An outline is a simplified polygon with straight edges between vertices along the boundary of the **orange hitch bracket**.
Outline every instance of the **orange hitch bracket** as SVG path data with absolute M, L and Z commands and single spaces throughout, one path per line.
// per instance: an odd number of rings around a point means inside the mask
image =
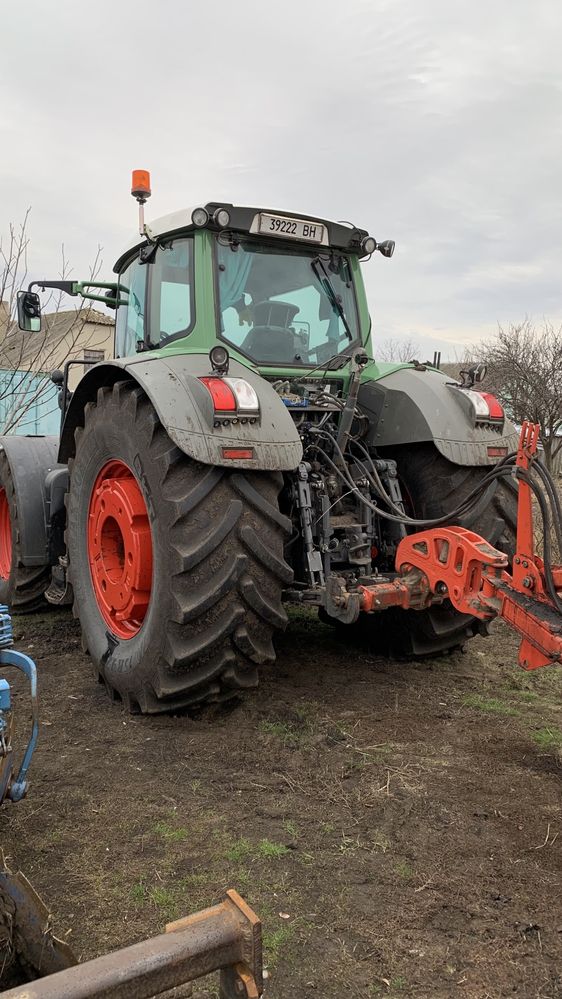
M 507 556 L 496 549 L 476 533 L 457 526 L 435 528 L 405 537 L 399 542 L 395 562 L 398 578 L 360 587 L 360 608 L 367 613 L 392 606 L 420 609 L 447 599 L 462 613 L 487 621 L 500 616 L 522 637 L 518 662 L 524 669 L 531 670 L 562 661 L 562 616 L 548 594 L 542 560 L 534 554 L 534 546 L 531 490 L 528 483 L 519 479 L 516 553 L 509 573 Z M 528 470 L 536 454 L 540 430 L 538 426 L 525 422 L 521 430 L 516 467 Z M 551 566 L 555 586 L 562 596 L 562 566 Z

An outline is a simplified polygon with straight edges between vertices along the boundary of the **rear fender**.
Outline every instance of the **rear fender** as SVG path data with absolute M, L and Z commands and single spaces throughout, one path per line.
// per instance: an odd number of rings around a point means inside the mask
M 235 361 L 230 362 L 229 375 L 246 379 L 256 391 L 260 404 L 260 414 L 255 423 L 238 423 L 216 427 L 211 396 L 198 377 L 212 374 L 207 354 L 181 354 L 151 357 L 145 353 L 137 358 L 126 358 L 95 366 L 80 380 L 69 405 L 62 430 L 59 461 L 67 461 L 75 452 L 74 433 L 77 427 L 84 425 L 84 410 L 87 403 L 96 399 L 98 389 L 128 379 L 140 386 L 150 400 L 164 428 L 176 445 L 190 457 L 204 464 L 260 470 L 294 470 L 302 459 L 302 445 L 291 416 L 273 387 L 256 372 Z M 253 459 L 228 459 L 223 456 L 223 448 L 252 448 Z
M 370 417 L 369 443 L 378 448 L 431 441 L 449 461 L 458 465 L 479 466 L 496 464 L 503 448 L 506 453 L 517 450 L 518 434 L 510 420 L 504 419 L 503 424 L 476 423 L 469 400 L 455 382 L 444 373 L 428 368 L 417 370 L 411 367 L 402 367 L 376 380 L 364 380 L 359 391 L 359 405 Z
M 27 436 L 11 435 L 0 437 L 0 448 L 5 452 L 10 468 L 15 494 L 15 499 L 21 530 L 19 541 L 21 561 L 26 568 L 47 565 L 51 562 L 49 547 L 50 498 L 47 480 L 50 472 L 57 467 L 57 454 L 59 439 L 55 436 Z

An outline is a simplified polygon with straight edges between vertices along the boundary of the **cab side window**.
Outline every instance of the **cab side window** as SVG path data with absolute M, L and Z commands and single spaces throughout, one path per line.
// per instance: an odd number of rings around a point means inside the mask
M 115 344 L 115 356 L 119 358 L 136 354 L 138 341 L 143 342 L 144 335 L 147 265 L 141 264 L 136 258 L 119 277 L 119 298 L 123 303 L 118 307 L 116 321 Z
M 165 345 L 169 340 L 189 334 L 193 324 L 192 292 L 193 286 L 193 240 L 190 236 L 173 240 L 159 246 L 154 261 L 150 266 L 150 343 L 154 346 Z

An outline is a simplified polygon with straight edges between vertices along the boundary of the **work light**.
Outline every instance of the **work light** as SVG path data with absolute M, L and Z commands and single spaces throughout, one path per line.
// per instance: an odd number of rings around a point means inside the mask
M 209 219 L 209 215 L 206 209 L 202 207 L 199 207 L 194 209 L 191 216 L 191 220 L 194 225 L 198 227 L 204 227 L 208 223 Z

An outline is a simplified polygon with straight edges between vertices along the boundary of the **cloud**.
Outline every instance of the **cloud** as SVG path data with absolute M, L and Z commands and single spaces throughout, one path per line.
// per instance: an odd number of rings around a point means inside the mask
M 33 205 L 31 267 L 39 275 L 53 273 L 62 241 L 79 277 L 102 242 L 107 272 L 136 225 L 136 209 L 128 194 L 131 168 L 151 169 L 154 193 L 146 214 L 156 216 L 210 198 L 289 209 L 356 221 L 380 238 L 395 237 L 398 248 L 392 261 L 375 258 L 364 269 L 369 297 L 380 337 L 418 335 L 429 345 L 454 344 L 492 332 L 497 322 L 532 314 L 560 319 L 561 145 L 559 45 L 562 10 L 554 0 L 500 0 L 462 5 L 438 0 L 350 0 L 344 5 L 334 0 L 287 0 L 275 6 L 251 0 L 132 2 L 58 0 L 53 6 L 32 0 L 3 12 L 3 81 L 0 96 L 0 121 L 3 133 L 1 230 Z

